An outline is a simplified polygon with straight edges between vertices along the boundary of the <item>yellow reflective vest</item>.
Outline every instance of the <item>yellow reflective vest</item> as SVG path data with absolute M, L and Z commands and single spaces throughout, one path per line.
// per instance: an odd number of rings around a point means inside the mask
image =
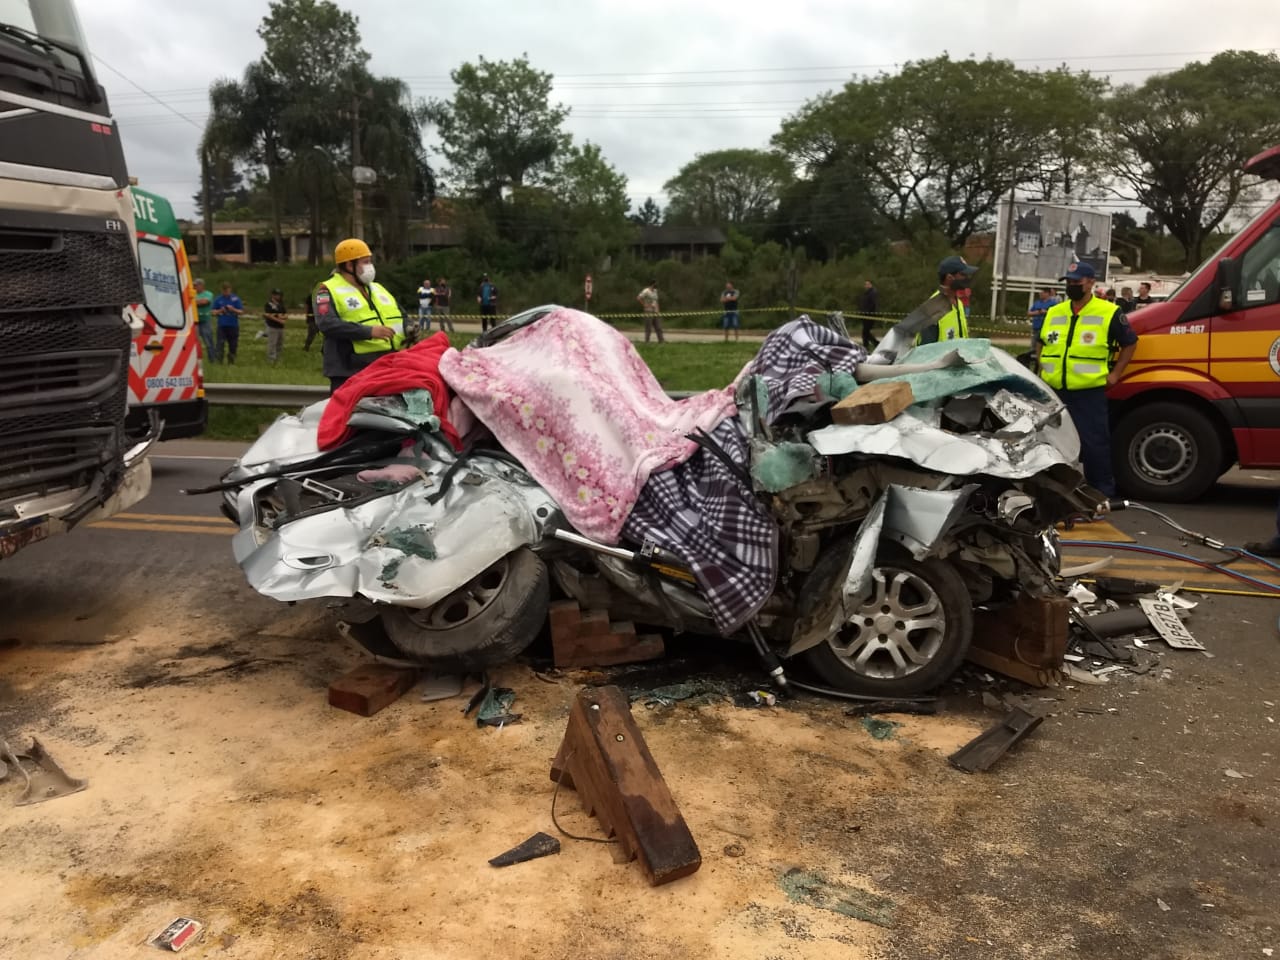
M 938 320 L 938 342 L 968 338 L 967 321 L 964 305 L 958 298 L 948 313 Z M 939 291 L 935 291 L 930 299 L 943 295 Z M 921 339 L 918 335 L 915 341 L 917 345 L 921 344 Z
M 375 338 L 352 340 L 352 346 L 356 354 L 380 353 L 400 349 L 404 343 L 402 314 L 394 298 L 381 284 L 374 282 L 369 287 L 369 296 L 340 273 L 336 272 L 320 284 L 329 291 L 334 309 L 341 320 L 371 327 L 380 325 L 391 327 L 396 335 L 390 340 Z
M 1050 386 L 1062 390 L 1083 390 L 1106 386 L 1111 349 L 1108 339 L 1112 319 L 1119 308 L 1115 303 L 1092 296 L 1080 309 L 1079 314 L 1074 314 L 1072 303 L 1066 300 L 1050 308 L 1046 314 L 1040 333 L 1041 346 L 1039 359 L 1040 375 Z

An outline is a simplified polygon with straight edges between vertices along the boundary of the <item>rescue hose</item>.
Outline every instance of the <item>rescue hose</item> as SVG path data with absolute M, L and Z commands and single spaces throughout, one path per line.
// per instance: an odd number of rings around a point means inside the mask
M 1110 501 L 1110 509 L 1114 511 L 1128 509 L 1134 509 L 1151 514 L 1192 541 L 1224 553 L 1232 554 L 1233 558 L 1246 557 L 1272 569 L 1280 573 L 1280 564 L 1242 548 L 1231 546 L 1221 541 L 1196 531 L 1187 529 L 1166 514 L 1143 504 L 1128 500 Z
M 1280 584 L 1271 583 L 1227 568 L 1215 563 L 1177 552 L 1138 544 L 1124 544 L 1104 541 L 1084 540 L 1071 540 L 1071 546 L 1076 546 L 1144 553 L 1189 563 L 1200 567 L 1264 589 L 1271 592 L 1265 595 L 1280 597 Z

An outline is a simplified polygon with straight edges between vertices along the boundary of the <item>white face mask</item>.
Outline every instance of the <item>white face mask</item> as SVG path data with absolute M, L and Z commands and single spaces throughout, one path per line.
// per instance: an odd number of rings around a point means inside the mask
M 366 264 L 359 267 L 357 274 L 357 278 L 364 284 L 368 285 L 374 282 L 376 275 L 375 267 L 371 264 Z

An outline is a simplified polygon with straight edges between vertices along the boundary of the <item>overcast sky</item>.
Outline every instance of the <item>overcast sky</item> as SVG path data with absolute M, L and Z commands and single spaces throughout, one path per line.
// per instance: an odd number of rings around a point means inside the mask
M 1280 50 L 1280 21 L 1275 0 L 1222 0 L 1209 6 L 1190 0 L 1079 1 L 1063 4 L 1001 0 L 942 3 L 932 0 L 758 3 L 751 0 L 586 0 L 410 2 L 399 0 L 338 1 L 358 13 L 363 42 L 375 73 L 403 78 L 416 96 L 450 96 L 449 71 L 470 59 L 511 59 L 527 52 L 533 66 L 556 75 L 555 98 L 573 109 L 567 125 L 576 139 L 598 142 L 608 160 L 628 177 L 633 203 L 651 196 L 663 204 L 662 184 L 697 153 L 730 147 L 765 147 L 781 119 L 822 90 L 837 88 L 853 74 L 873 74 L 906 61 L 943 54 L 1006 57 L 1029 69 L 1065 63 L 1128 83 L 1226 49 Z M 193 216 L 192 196 L 198 189 L 197 143 L 207 112 L 207 86 L 218 77 L 237 77 L 263 50 L 255 29 L 267 9 L 266 0 L 85 0 L 78 5 L 91 50 L 106 66 L 99 71 L 122 131 L 129 168 L 143 186 L 170 197 L 180 216 Z

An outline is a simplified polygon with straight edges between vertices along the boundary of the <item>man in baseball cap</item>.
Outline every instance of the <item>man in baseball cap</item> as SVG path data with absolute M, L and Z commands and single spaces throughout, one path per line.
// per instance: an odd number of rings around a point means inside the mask
M 962 256 L 950 255 L 939 262 L 937 269 L 939 285 L 933 296 L 944 296 L 950 303 L 950 311 L 940 319 L 937 325 L 926 327 L 917 338 L 917 344 L 968 338 L 966 307 L 961 299 L 961 292 L 969 287 L 971 278 L 977 272 L 978 267 L 967 263 Z
M 1097 271 L 1086 262 L 1073 262 L 1061 279 L 1066 282 L 1066 300 L 1048 309 L 1041 327 L 1038 354 L 1040 375 L 1059 395 L 1070 414 L 1080 436 L 1082 465 L 1087 483 L 1109 498 L 1116 495 L 1112 464 L 1106 387 L 1118 383 L 1136 348 L 1138 337 L 1129 325 L 1123 311 L 1113 302 L 1093 295 Z

